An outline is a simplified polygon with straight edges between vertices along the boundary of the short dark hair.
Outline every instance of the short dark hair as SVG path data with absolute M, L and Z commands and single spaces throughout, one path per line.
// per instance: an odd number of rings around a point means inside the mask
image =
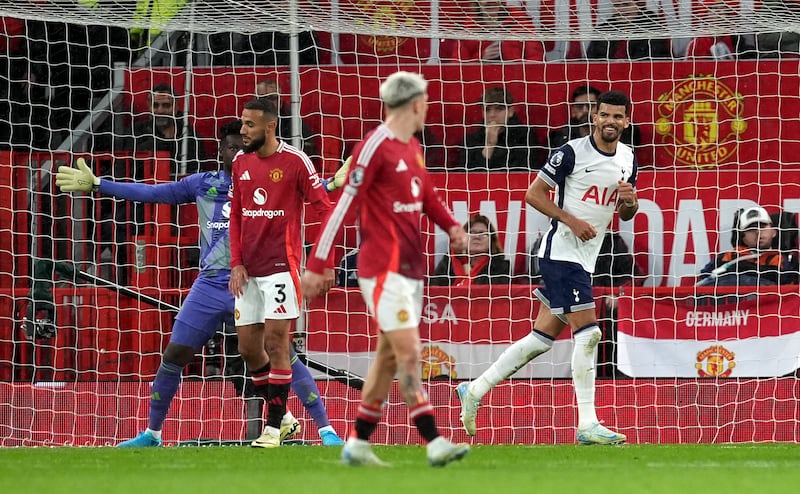
M 608 105 L 619 106 L 624 106 L 626 115 L 630 115 L 631 102 L 628 96 L 621 92 L 612 90 L 601 94 L 598 98 L 597 102 L 598 106 L 604 103 Z
M 486 105 L 504 105 L 508 106 L 513 104 L 513 97 L 506 89 L 500 86 L 496 86 L 486 90 L 483 97 L 483 103 Z
M 597 98 L 600 96 L 601 92 L 600 90 L 592 86 L 588 85 L 582 85 L 574 89 L 571 96 L 571 102 L 573 102 L 579 97 L 588 94 L 593 94 Z
M 224 139 L 229 136 L 239 136 L 241 130 L 242 124 L 241 120 L 237 119 L 226 123 L 221 126 L 219 132 L 219 138 L 220 140 Z
M 253 98 L 244 105 L 244 109 L 262 111 L 267 119 L 278 119 L 278 111 L 273 100 L 266 97 L 261 97 L 259 98 Z
M 170 95 L 174 98 L 176 97 L 175 92 L 173 86 L 167 83 L 160 83 L 153 86 L 150 93 L 166 93 Z

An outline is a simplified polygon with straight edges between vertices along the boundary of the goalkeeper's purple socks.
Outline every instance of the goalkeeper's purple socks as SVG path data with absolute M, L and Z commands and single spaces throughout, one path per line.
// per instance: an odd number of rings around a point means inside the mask
M 148 428 L 156 431 L 160 431 L 169 409 L 171 403 L 178 389 L 181 379 L 183 367 L 163 360 L 157 372 L 152 388 L 150 404 Z
M 317 425 L 318 429 L 330 425 L 326 409 L 315 381 L 306 365 L 293 353 L 291 366 L 292 372 L 292 378 L 291 387 L 295 394 L 307 410 Z

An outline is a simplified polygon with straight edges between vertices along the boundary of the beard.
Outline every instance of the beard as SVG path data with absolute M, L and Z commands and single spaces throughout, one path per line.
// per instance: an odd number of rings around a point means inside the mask
M 621 137 L 622 131 L 619 129 L 614 128 L 617 132 L 616 133 L 613 137 L 607 137 L 603 129 L 601 129 L 600 136 L 601 140 L 602 140 L 607 143 L 612 143 L 618 141 Z
M 248 144 L 244 145 L 242 149 L 246 153 L 250 153 L 256 151 L 260 148 L 265 144 L 266 140 L 265 136 L 263 136 L 258 139 L 254 139 Z

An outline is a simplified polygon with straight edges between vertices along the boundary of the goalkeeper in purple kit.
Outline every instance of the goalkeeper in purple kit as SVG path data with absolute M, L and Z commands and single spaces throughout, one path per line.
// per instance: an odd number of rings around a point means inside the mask
M 175 319 L 169 343 L 164 351 L 161 363 L 152 386 L 148 427 L 133 439 L 120 443 L 117 447 L 138 447 L 161 446 L 162 425 L 179 386 L 183 369 L 193 360 L 194 356 L 215 333 L 221 322 L 233 324 L 234 298 L 228 289 L 230 269 L 229 219 L 230 207 L 228 192 L 231 185 L 232 159 L 242 147 L 241 122 L 235 121 L 221 127 L 219 154 L 223 165 L 223 170 L 193 174 L 177 182 L 154 185 L 135 183 L 120 183 L 96 177 L 82 159 L 78 159 L 78 168 L 59 167 L 55 184 L 64 192 L 99 192 L 104 195 L 140 202 L 174 204 L 196 203 L 200 228 L 201 270 Z M 291 358 L 293 390 L 318 425 L 320 437 L 324 445 L 342 445 L 342 441 L 330 424 L 318 387 L 305 364 L 292 352 Z M 288 411 L 281 425 L 281 440 L 298 433 L 301 425 Z M 333 178 L 324 184 L 326 190 L 333 191 L 344 183 L 349 162 Z

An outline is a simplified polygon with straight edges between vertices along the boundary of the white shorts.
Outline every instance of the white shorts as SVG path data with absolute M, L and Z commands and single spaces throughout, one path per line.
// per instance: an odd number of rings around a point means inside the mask
M 423 295 L 423 281 L 409 278 L 390 271 L 384 278 L 359 278 L 359 284 L 364 299 L 369 310 L 379 325 L 379 329 L 385 332 L 401 329 L 418 328 L 420 323 Z
M 234 320 L 236 326 L 241 326 L 262 323 L 266 320 L 278 320 L 295 319 L 299 317 L 299 279 L 288 271 L 262 277 L 250 277 L 244 287 L 242 296 L 235 298 Z

